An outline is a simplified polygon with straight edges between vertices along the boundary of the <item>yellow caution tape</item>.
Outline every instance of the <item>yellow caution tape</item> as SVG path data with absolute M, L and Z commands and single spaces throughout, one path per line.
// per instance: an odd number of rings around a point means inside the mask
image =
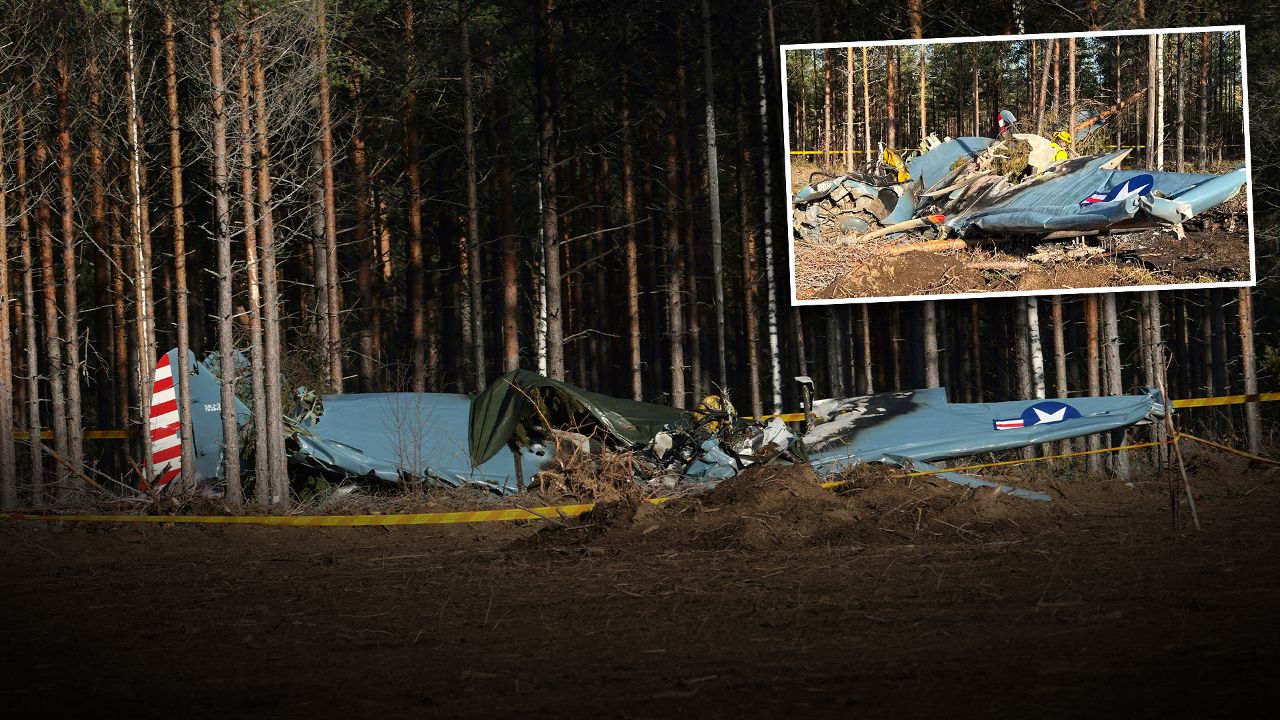
M 37 515 L 11 512 L 0 517 L 9 520 L 21 520 L 55 522 L 141 523 L 152 524 L 211 524 L 307 527 L 351 527 L 459 524 L 532 520 L 556 520 L 577 517 L 593 509 L 595 503 L 489 510 L 406 514 L 364 515 L 268 516 L 130 515 Z M 647 499 L 652 504 L 658 505 L 671 501 L 670 497 Z
M 134 433 L 128 430 L 110 429 L 102 430 L 84 430 L 83 435 L 84 439 L 89 440 L 124 439 L 128 439 Z M 29 432 L 23 431 L 14 431 L 13 435 L 14 439 L 24 441 L 29 440 L 31 436 Z M 46 430 L 41 432 L 41 439 L 48 440 L 54 438 L 53 431 Z
M 817 150 L 801 151 L 793 150 L 788 154 L 795 155 L 821 155 L 825 151 Z M 829 154 L 861 154 L 867 152 L 864 150 L 840 150 L 832 149 Z
M 803 422 L 807 416 L 803 413 L 783 413 L 781 414 L 763 415 L 758 418 L 744 417 L 745 420 L 753 420 L 766 421 L 775 418 L 781 418 L 785 422 Z
M 1242 404 L 1258 402 L 1280 401 L 1280 391 L 1254 394 L 1225 396 L 1176 400 L 1170 402 L 1173 408 L 1186 408 Z
M 1259 456 L 1205 439 L 1183 433 L 1179 433 L 1179 437 L 1199 443 L 1226 452 L 1255 461 L 1273 465 L 1280 465 L 1280 462 Z

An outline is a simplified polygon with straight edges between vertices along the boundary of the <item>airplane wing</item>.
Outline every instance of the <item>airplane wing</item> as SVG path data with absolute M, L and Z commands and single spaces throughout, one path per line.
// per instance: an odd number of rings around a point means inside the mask
M 827 400 L 815 403 L 814 412 L 824 419 L 802 437 L 816 474 L 827 475 L 862 462 L 879 462 L 898 465 L 917 464 L 1023 447 L 1114 430 L 1163 417 L 1163 401 L 1158 391 L 1148 390 L 1135 395 L 982 403 L 948 403 L 944 387 L 929 389 Z M 964 485 L 975 479 L 964 476 Z

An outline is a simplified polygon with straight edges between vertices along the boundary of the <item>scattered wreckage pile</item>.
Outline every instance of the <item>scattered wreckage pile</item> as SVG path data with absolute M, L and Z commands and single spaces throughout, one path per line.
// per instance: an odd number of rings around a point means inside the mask
M 1049 500 L 1048 495 L 938 468 L 931 462 L 1105 432 L 1162 418 L 1163 402 L 1157 391 L 1095 398 L 969 404 L 948 402 L 944 388 L 815 401 L 807 411 L 802 435 L 778 418 L 759 420 L 737 416 L 730 404 L 713 395 L 691 410 L 607 396 L 521 370 L 501 376 L 476 397 L 445 393 L 376 393 L 317 396 L 300 389 L 296 409 L 284 418 L 291 472 L 390 487 L 417 485 L 441 488 L 478 487 L 503 496 L 538 487 L 574 492 L 565 474 L 585 469 L 594 479 L 605 475 L 616 487 L 649 487 L 656 493 L 680 487 L 713 485 L 755 465 L 809 463 L 819 478 L 839 475 L 862 463 L 877 463 L 933 473 L 940 479 L 968 487 L 989 487 L 1026 499 Z M 188 379 L 193 403 L 189 431 L 195 451 L 194 476 L 201 487 L 216 494 L 227 461 L 237 461 L 249 470 L 248 458 L 224 458 L 217 375 L 191 355 Z M 153 449 L 153 489 L 165 492 L 182 460 L 166 448 Z M 251 426 L 250 412 L 238 401 L 237 415 L 242 434 Z M 161 367 L 177 367 L 176 350 L 161 358 Z M 157 394 L 173 392 L 169 377 L 157 384 Z
M 1032 265 L 1065 261 L 1075 252 L 1077 261 L 1107 258 L 1136 258 L 1153 270 L 1163 270 L 1175 261 L 1147 250 L 1142 242 L 1125 245 L 1110 238 L 1123 233 L 1162 232 L 1178 241 L 1184 239 L 1184 222 L 1206 223 L 1201 215 L 1237 196 L 1247 180 L 1244 164 L 1223 175 L 1119 169 L 1130 150 L 1070 159 L 1061 145 L 1032 133 L 1007 133 L 1000 139 L 965 137 L 941 140 L 931 134 L 909 159 L 903 160 L 890 149 L 882 153 L 880 173 L 829 176 L 818 172 L 793 197 L 793 227 L 796 243 L 826 249 L 843 248 L 883 257 L 914 251 L 944 252 L 968 249 L 981 240 L 991 244 L 1023 239 L 1043 244 L 1036 253 L 1017 260 L 974 261 L 973 270 L 1018 271 Z M 1106 235 L 1110 241 L 1081 255 L 1082 238 Z

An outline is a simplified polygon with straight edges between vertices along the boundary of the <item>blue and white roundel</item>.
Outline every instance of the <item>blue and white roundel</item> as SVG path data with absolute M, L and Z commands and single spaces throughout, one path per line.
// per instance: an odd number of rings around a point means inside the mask
M 1101 203 L 1119 202 L 1134 196 L 1142 196 L 1151 194 L 1155 183 L 1153 177 L 1149 174 L 1141 174 L 1130 178 L 1119 184 L 1107 190 L 1093 193 L 1080 202 L 1080 207 L 1086 207 L 1092 204 Z
M 1025 409 L 1020 417 L 1003 420 L 993 420 L 994 430 L 1009 430 L 1057 423 L 1072 419 L 1081 417 L 1081 413 L 1071 405 L 1057 401 L 1043 401 L 1034 404 Z

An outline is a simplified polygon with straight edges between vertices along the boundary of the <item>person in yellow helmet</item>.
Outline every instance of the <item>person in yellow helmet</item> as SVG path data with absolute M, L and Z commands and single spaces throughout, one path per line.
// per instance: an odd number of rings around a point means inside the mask
M 1071 142 L 1071 135 L 1066 131 L 1059 131 L 1054 135 L 1054 140 L 1051 144 L 1055 152 L 1053 160 L 1056 163 L 1068 159 L 1069 155 L 1066 148 L 1070 146 Z

